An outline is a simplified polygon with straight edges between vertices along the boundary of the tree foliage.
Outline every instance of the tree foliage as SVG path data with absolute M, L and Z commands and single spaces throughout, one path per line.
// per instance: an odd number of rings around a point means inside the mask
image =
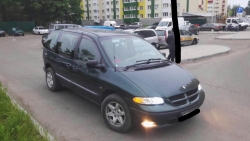
M 81 18 L 83 11 L 80 7 L 80 4 L 81 0 L 0 0 L 0 21 L 20 21 L 31 20 L 35 21 L 37 25 L 47 25 L 51 22 L 60 21 L 60 22 L 73 23 L 77 23 Z

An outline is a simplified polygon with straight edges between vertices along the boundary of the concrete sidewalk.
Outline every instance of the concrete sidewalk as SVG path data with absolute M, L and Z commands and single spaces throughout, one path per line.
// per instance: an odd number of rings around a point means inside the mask
M 217 37 L 214 39 L 227 40 L 250 40 L 250 32 L 248 31 L 241 31 L 235 34 L 226 35 Z
M 181 48 L 181 62 L 185 62 L 195 60 L 200 59 L 217 55 L 227 53 L 230 51 L 230 48 L 228 47 L 217 45 L 193 45 L 191 46 L 185 46 Z M 167 49 L 163 49 L 165 50 L 160 50 L 161 53 L 165 52 L 167 57 L 169 53 L 169 50 Z
M 235 34 L 238 32 L 228 31 L 229 32 L 223 31 L 213 31 L 215 32 L 211 31 L 201 31 L 198 33 L 203 34 Z

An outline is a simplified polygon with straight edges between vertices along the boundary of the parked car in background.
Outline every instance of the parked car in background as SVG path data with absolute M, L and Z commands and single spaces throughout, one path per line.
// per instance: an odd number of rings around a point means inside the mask
M 179 30 L 180 34 L 180 39 L 182 47 L 184 45 L 195 45 L 199 43 L 199 39 L 198 36 L 193 34 L 188 31 L 184 30 L 180 29 L 182 30 Z
M 34 28 L 33 31 L 34 34 L 40 34 L 38 35 L 43 34 L 48 34 L 49 32 L 49 30 L 44 28 L 43 26 L 38 26 Z
M 160 49 L 162 47 L 167 47 L 168 46 L 166 42 L 167 38 L 171 33 L 171 30 L 166 30 L 168 29 L 164 30 L 155 30 L 158 36 L 159 40 L 159 44 L 158 49 Z
M 115 21 L 105 21 L 103 25 L 104 26 L 110 26 L 114 27 L 118 25 L 117 24 Z
M 18 27 L 12 27 L 9 31 L 9 36 L 19 36 L 20 35 L 25 36 L 25 32 Z
M 141 22 L 135 22 L 131 24 L 130 23 L 129 27 L 135 29 L 142 28 L 142 26 Z
M 192 24 L 188 24 L 190 25 L 184 25 L 179 28 L 190 32 L 196 35 L 200 34 L 199 33 L 199 28 L 196 26 Z
M 154 24 L 153 22 L 152 29 L 156 29 L 159 23 L 160 22 L 155 22 Z
M 4 30 L 0 29 L 0 37 L 5 37 L 5 33 L 6 34 Z
M 158 48 L 159 44 L 159 39 L 157 34 L 155 30 L 153 29 L 138 29 L 134 30 L 132 29 L 130 30 L 124 30 L 124 32 L 134 33 L 148 41 L 150 43 L 157 48 Z
M 234 26 L 239 25 L 239 29 L 241 30 L 245 30 L 248 26 L 249 24 L 245 22 L 242 20 L 239 19 L 241 18 L 227 18 L 226 20 L 226 24 L 232 24 L 232 26 L 236 27 Z
M 219 25 L 221 24 L 215 23 L 206 23 L 208 24 L 204 24 L 200 26 L 199 30 L 202 31 L 222 31 L 223 30 L 223 26 Z
M 156 28 L 156 30 L 160 29 L 164 29 L 165 31 L 165 29 L 170 30 L 172 30 L 173 26 L 173 23 L 172 18 L 162 18 L 162 19 Z M 184 25 L 184 18 L 182 17 L 178 17 L 178 26 L 179 28 Z
M 114 31 L 107 31 L 85 30 L 79 27 L 79 30 L 65 29 L 58 31 L 54 31 L 50 34 L 45 42 L 42 54 L 44 75 L 46 84 L 48 89 L 53 92 L 59 91 L 64 86 L 79 94 L 100 106 L 101 115 L 108 128 L 116 132 L 123 133 L 128 131 L 136 125 L 148 128 L 164 127 L 179 123 L 183 118 L 187 119 L 196 115 L 201 111 L 199 109 L 205 101 L 205 93 L 202 88 L 200 81 L 187 71 L 174 63 L 166 59 L 166 57 L 146 41 L 132 35 L 122 34 L 121 32 L 117 33 Z M 88 117 L 88 114 L 82 114 L 82 119 Z M 189 125 L 190 129 L 194 121 L 193 119 Z M 188 125 L 184 124 L 185 128 Z
M 80 27 L 78 26 L 80 25 L 72 24 L 51 24 L 49 27 L 49 33 L 52 31 L 59 29 L 70 28 Z

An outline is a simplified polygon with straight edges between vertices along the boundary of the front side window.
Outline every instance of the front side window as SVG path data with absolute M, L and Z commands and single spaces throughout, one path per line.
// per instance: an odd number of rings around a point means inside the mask
M 82 61 L 87 62 L 89 60 L 97 60 L 99 63 L 100 59 L 100 55 L 98 50 L 97 47 L 94 42 L 88 39 L 84 38 L 82 38 L 80 45 L 79 44 L 77 59 L 78 59 Z
M 57 39 L 60 34 L 59 32 L 55 31 L 49 34 L 47 39 L 45 41 L 45 47 L 51 50 L 56 51 L 56 47 Z
M 135 64 L 138 61 L 142 60 L 146 60 L 154 58 L 157 58 L 164 59 L 164 56 L 153 46 L 148 42 L 138 37 L 132 36 L 120 36 L 116 37 L 112 36 L 114 37 L 104 37 L 100 38 L 100 42 L 108 57 L 113 64 L 114 66 L 119 67 L 126 67 L 126 66 Z
M 58 53 L 69 57 L 73 57 L 74 52 L 74 48 L 78 38 L 78 35 L 74 34 L 67 33 L 63 33 L 63 35 L 61 37 L 59 42 L 58 43 Z
M 233 19 L 232 22 L 233 23 L 238 24 L 237 20 Z

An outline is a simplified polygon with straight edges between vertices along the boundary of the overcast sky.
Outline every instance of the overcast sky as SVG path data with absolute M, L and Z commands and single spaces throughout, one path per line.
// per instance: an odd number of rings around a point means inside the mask
M 228 0 L 228 3 L 232 5 L 238 5 L 238 4 L 243 7 L 245 8 L 247 6 L 248 2 L 248 0 Z

